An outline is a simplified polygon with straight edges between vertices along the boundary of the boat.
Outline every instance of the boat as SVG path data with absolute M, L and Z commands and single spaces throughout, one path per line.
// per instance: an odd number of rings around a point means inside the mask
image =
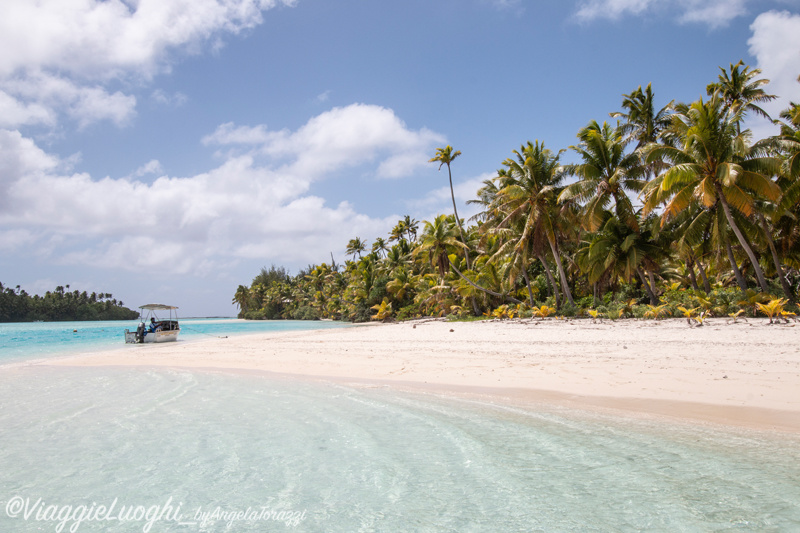
M 180 330 L 177 314 L 178 307 L 160 304 L 148 304 L 139 307 L 140 311 L 140 322 L 135 331 L 125 330 L 125 342 L 134 344 L 149 343 L 159 343 L 177 341 Z M 169 319 L 161 319 L 155 314 L 158 310 L 164 317 L 164 312 L 169 311 Z

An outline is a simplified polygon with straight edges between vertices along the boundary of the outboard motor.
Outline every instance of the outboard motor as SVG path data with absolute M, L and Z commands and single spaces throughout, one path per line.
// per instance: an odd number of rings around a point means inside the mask
M 138 343 L 142 343 L 144 342 L 145 330 L 145 324 L 140 322 L 137 328 L 136 335 L 136 342 Z

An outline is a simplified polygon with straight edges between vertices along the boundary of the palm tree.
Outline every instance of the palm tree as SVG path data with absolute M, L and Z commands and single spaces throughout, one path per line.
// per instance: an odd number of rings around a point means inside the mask
M 760 69 L 751 70 L 741 60 L 736 64 L 730 64 L 729 72 L 720 66 L 721 73 L 718 77 L 718 81 L 707 86 L 707 92 L 708 96 L 718 95 L 723 101 L 725 106 L 731 114 L 737 115 L 741 120 L 747 112 L 751 111 L 771 121 L 767 112 L 762 109 L 758 104 L 774 100 L 777 96 L 767 94 L 761 87 L 769 83 L 769 79 L 753 79 L 762 73 Z M 737 132 L 741 133 L 740 125 L 737 120 Z
M 429 262 L 438 271 L 442 283 L 447 273 L 450 269 L 450 262 L 449 257 L 450 252 L 459 249 L 463 250 L 466 246 L 456 238 L 454 229 L 447 216 L 442 214 L 436 217 L 433 222 L 425 221 L 423 232 L 420 238 L 419 246 L 413 252 L 415 256 L 421 254 L 427 257 Z
M 578 181 L 567 186 L 559 196 L 559 203 L 575 199 L 586 203 L 583 209 L 582 226 L 589 231 L 597 231 L 605 221 L 604 212 L 613 200 L 616 216 L 634 231 L 638 231 L 638 224 L 631 201 L 625 191 L 640 192 L 644 184 L 641 178 L 644 170 L 636 153 L 626 153 L 627 142 L 619 128 L 612 128 L 607 122 L 600 126 L 595 120 L 579 132 L 578 136 L 581 142 L 576 146 L 569 147 L 581 157 L 584 163 L 565 166 L 567 172 L 578 177 Z
M 504 218 L 498 223 L 498 228 L 502 228 L 515 221 L 520 221 L 522 229 L 514 239 L 513 254 L 523 260 L 523 274 L 527 277 L 527 257 L 530 250 L 547 266 L 542 257 L 542 244 L 548 244 L 555 261 L 561 281 L 561 286 L 565 299 L 570 305 L 574 305 L 558 247 L 558 232 L 556 219 L 566 211 L 563 205 L 559 207 L 557 200 L 565 174 L 559 163 L 559 158 L 562 152 L 555 154 L 537 140 L 535 144 L 529 142 L 521 147 L 520 151 L 513 151 L 516 157 L 507 159 L 504 163 L 508 170 L 500 179 L 499 190 L 496 194 L 497 208 Z M 526 280 L 530 292 L 530 282 Z
M 386 242 L 382 237 L 378 237 L 373 244 L 371 249 L 373 253 L 385 255 L 389 248 Z
M 657 141 L 660 134 L 670 125 L 670 116 L 674 101 L 670 101 L 667 105 L 656 111 L 651 84 L 648 84 L 645 90 L 640 86 L 629 94 L 623 94 L 622 108 L 626 111 L 609 113 L 611 117 L 625 119 L 619 127 L 620 132 L 625 136 L 628 141 L 636 142 L 635 150 L 641 154 L 641 149 L 649 144 Z M 646 174 L 647 180 L 655 176 L 661 170 L 657 161 L 647 167 Z
M 417 233 L 419 226 L 419 222 L 411 217 L 410 215 L 405 215 L 402 222 L 405 229 L 405 233 L 408 241 L 412 242 L 416 241 Z M 449 164 L 448 167 L 449 170 Z
M 354 260 L 357 254 L 360 260 L 362 254 L 366 249 L 366 243 L 357 237 L 348 242 L 346 249 L 346 255 L 351 256 Z
M 236 304 L 239 307 L 240 311 L 239 315 L 241 316 L 248 311 L 248 305 L 250 298 L 250 291 L 247 287 L 243 285 L 239 285 L 235 293 L 232 303 Z
M 653 271 L 657 264 L 655 260 L 661 253 L 659 246 L 655 244 L 648 220 L 643 220 L 642 225 L 646 227 L 641 231 L 635 231 L 607 211 L 603 214 L 605 221 L 600 230 L 593 236 L 585 253 L 584 265 L 589 275 L 589 281 L 593 283 L 605 275 L 613 277 L 621 277 L 628 281 L 637 275 L 648 294 L 652 306 L 658 304 L 658 299 L 655 293 L 655 289 L 644 274 L 644 270 Z
M 454 150 L 452 146 L 448 145 L 443 148 L 437 148 L 435 156 L 428 161 L 431 162 L 439 162 L 439 170 L 441 170 L 442 165 L 446 165 L 448 170 L 448 175 L 455 220 L 459 229 L 462 242 L 465 244 L 464 253 L 466 262 L 467 270 L 471 270 L 471 262 L 468 244 L 461 221 L 458 215 L 453 186 L 451 168 L 451 164 L 457 157 L 461 155 L 460 151 Z M 471 301 L 474 313 L 478 314 L 477 305 L 473 297 Z
M 448 170 L 448 175 L 455 219 L 459 229 L 462 242 L 467 244 L 462 224 L 457 212 L 457 207 L 454 195 L 454 190 L 452 181 L 451 164 L 457 157 L 461 155 L 461 152 L 454 150 L 452 146 L 448 145 L 443 148 L 437 148 L 435 156 L 428 161 L 431 162 L 440 162 L 439 170 L 441 170 L 442 165 L 446 165 Z M 469 254 L 465 252 L 468 270 L 470 267 Z
M 647 161 L 663 159 L 671 164 L 670 168 L 649 184 L 646 193 L 645 213 L 666 201 L 662 217 L 662 224 L 694 203 L 709 209 L 719 202 L 729 226 L 750 260 L 761 290 L 767 293 L 768 287 L 757 258 L 735 219 L 732 208 L 746 217 L 753 215 L 756 198 L 760 196 L 775 201 L 780 196 L 780 189 L 768 176 L 780 171 L 780 163 L 776 157 L 758 156 L 761 146 L 747 147 L 749 131 L 739 132 L 738 126 L 743 109 L 730 113 L 722 98 L 715 94 L 706 102 L 700 100 L 690 105 L 678 105 L 669 131 L 678 141 L 677 146 L 655 145 L 648 146 Z

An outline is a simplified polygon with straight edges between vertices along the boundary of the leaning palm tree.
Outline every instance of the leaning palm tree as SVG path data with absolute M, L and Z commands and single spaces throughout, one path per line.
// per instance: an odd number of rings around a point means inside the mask
M 581 142 L 576 146 L 570 146 L 582 159 L 583 163 L 565 166 L 567 173 L 577 176 L 578 181 L 567 186 L 559 196 L 559 203 L 574 200 L 585 203 L 582 214 L 582 226 L 589 231 L 597 231 L 605 221 L 604 212 L 613 201 L 615 215 L 633 230 L 638 232 L 638 224 L 631 201 L 626 192 L 629 191 L 637 193 L 641 190 L 645 182 L 641 179 L 645 170 L 635 152 L 626 153 L 627 142 L 619 128 L 613 128 L 606 122 L 601 126 L 594 120 L 579 132 L 578 136 Z
M 648 147 L 647 161 L 665 159 L 671 167 L 647 185 L 645 192 L 645 214 L 664 202 L 662 224 L 695 203 L 710 208 L 719 202 L 728 224 L 748 257 L 762 291 L 769 291 L 756 255 L 734 218 L 733 209 L 747 217 L 754 214 L 756 198 L 761 197 L 774 201 L 780 196 L 780 188 L 769 178 L 780 170 L 780 161 L 775 157 L 759 156 L 763 146 L 748 146 L 749 131 L 739 132 L 738 126 L 744 109 L 732 112 L 719 95 L 715 94 L 706 103 L 701 100 L 689 105 L 678 105 L 669 130 L 677 142 L 675 146 L 653 144 Z
M 243 316 L 248 310 L 248 306 L 250 299 L 250 291 L 247 287 L 243 285 L 239 285 L 236 291 L 232 302 L 238 306 L 240 310 L 239 317 Z M 95 296 L 94 292 L 92 296 Z

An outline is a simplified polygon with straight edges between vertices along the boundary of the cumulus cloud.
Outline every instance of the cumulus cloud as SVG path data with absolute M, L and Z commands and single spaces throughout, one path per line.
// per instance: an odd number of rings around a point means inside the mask
M 394 219 L 374 219 L 359 213 L 347 201 L 334 206 L 307 192 L 314 180 L 332 177 L 337 170 L 354 165 L 366 166 L 374 176 L 395 176 L 426 164 L 426 156 L 443 137 L 426 129 L 410 130 L 391 110 L 376 106 L 356 105 L 326 111 L 296 130 L 269 131 L 265 126 L 246 127 L 224 124 L 203 140 L 208 145 L 223 145 L 237 148 L 225 154 L 220 165 L 206 172 L 186 177 L 165 176 L 158 160 L 148 161 L 125 178 L 98 178 L 71 170 L 70 163 L 49 154 L 18 132 L 0 130 L 0 246 L 7 249 L 17 246 L 40 246 L 56 262 L 128 269 L 157 268 L 179 273 L 210 271 L 231 260 L 268 256 L 278 250 L 285 261 L 314 261 L 319 250 L 329 248 L 331 243 L 344 243 L 355 234 L 371 234 L 390 227 Z M 161 175 L 144 181 L 143 176 Z
M 779 98 L 762 106 L 773 118 L 777 118 L 780 111 L 786 108 L 791 100 L 800 103 L 800 85 L 798 78 L 800 71 L 800 15 L 782 11 L 769 11 L 758 16 L 750 27 L 752 35 L 748 41 L 749 51 L 757 60 L 757 67 L 762 70 L 762 76 L 771 81 L 764 89 Z M 775 134 L 777 130 L 772 124 L 763 119 L 751 117 L 750 126 L 756 138 L 760 138 Z
M 408 175 L 427 162 L 426 155 L 435 144 L 444 142 L 444 136 L 424 128 L 416 131 L 408 129 L 405 124 L 392 110 L 373 105 L 355 104 L 349 106 L 334 108 L 314 117 L 296 131 L 283 130 L 271 131 L 264 125 L 254 126 L 237 126 L 232 123 L 223 124 L 211 135 L 204 137 L 203 144 L 229 146 L 246 145 L 248 150 L 257 147 L 257 153 L 275 162 L 285 162 L 282 169 L 285 173 L 311 180 L 342 168 L 351 167 L 383 158 L 377 168 L 377 177 L 394 178 Z
M 705 24 L 713 28 L 725 26 L 733 19 L 746 14 L 746 4 L 749 0 L 671 0 L 658 2 L 654 0 L 589 0 L 580 3 L 575 16 L 579 22 L 588 22 L 598 19 L 608 19 L 615 20 L 627 15 L 640 15 L 656 9 L 662 10 L 667 9 L 677 11 L 677 20 L 684 23 L 698 23 Z
M 220 33 L 234 34 L 261 24 L 263 11 L 280 4 L 293 6 L 294 0 L 43 0 L 35 2 L 24 0 L 9 0 L 3 3 L 3 15 L 0 19 L 0 111 L 10 110 L 2 119 L 4 127 L 18 127 L 33 124 L 51 125 L 62 112 L 82 127 L 100 120 L 109 120 L 121 126 L 133 116 L 136 102 L 134 96 L 109 91 L 107 85 L 120 80 L 149 80 L 158 73 L 170 70 L 170 56 L 177 51 L 184 53 L 199 51 L 205 42 L 219 43 Z M 168 96 L 162 93 L 153 96 L 157 100 L 165 98 L 179 106 L 186 98 L 181 95 Z

